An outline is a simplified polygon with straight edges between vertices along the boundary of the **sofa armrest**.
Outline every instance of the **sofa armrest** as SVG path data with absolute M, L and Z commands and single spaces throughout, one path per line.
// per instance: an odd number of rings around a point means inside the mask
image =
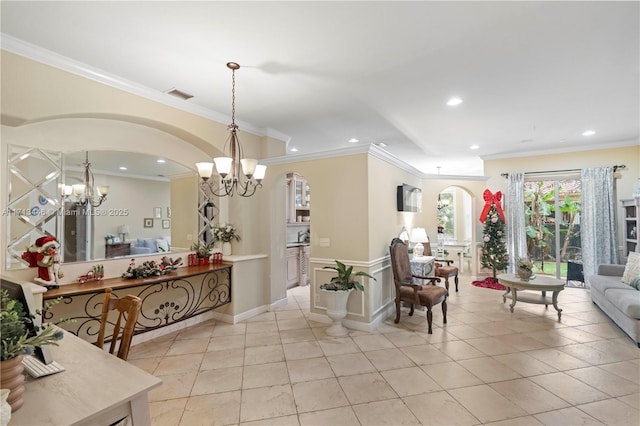
M 602 264 L 598 266 L 598 275 L 611 276 L 618 276 L 622 277 L 625 269 L 625 265 L 613 264 Z

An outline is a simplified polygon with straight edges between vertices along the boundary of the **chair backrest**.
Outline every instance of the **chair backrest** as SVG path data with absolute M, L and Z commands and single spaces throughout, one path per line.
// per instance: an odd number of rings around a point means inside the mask
M 389 248 L 393 275 L 394 277 L 394 283 L 397 290 L 401 283 L 412 283 L 413 281 L 410 262 L 407 245 L 403 241 L 398 238 L 394 238 L 391 243 Z
M 110 312 L 117 311 L 117 318 L 114 324 L 109 353 L 114 354 L 117 343 L 120 342 L 117 354 L 120 359 L 127 360 L 136 323 L 141 307 L 141 300 L 138 296 L 128 295 L 122 298 L 118 298 L 112 294 L 111 289 L 106 289 L 103 301 L 100 329 L 96 346 L 103 348 L 108 321 Z M 122 323 L 124 318 L 125 322 L 123 327 Z
M 423 244 L 424 248 L 424 252 L 423 255 L 426 256 L 433 256 L 432 251 L 431 243 L 429 241 L 424 243 Z

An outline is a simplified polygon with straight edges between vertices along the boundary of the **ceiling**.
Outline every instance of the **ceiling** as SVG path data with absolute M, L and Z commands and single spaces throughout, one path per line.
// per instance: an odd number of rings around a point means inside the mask
M 224 64 L 233 60 L 242 66 L 236 73 L 236 115 L 242 132 L 244 126 L 285 137 L 288 155 L 308 154 L 352 146 L 349 140 L 356 137 L 358 144 L 383 143 L 387 151 L 427 174 L 482 175 L 482 159 L 639 144 L 640 110 L 640 31 L 638 2 L 218 2 L 17 2 L 1 1 L 1 32 L 96 68 L 112 76 L 162 93 L 174 87 L 195 96 L 186 102 L 229 117 L 231 106 L 231 72 Z M 454 108 L 445 103 L 455 95 L 464 101 Z M 595 135 L 583 136 L 584 130 L 595 130 Z

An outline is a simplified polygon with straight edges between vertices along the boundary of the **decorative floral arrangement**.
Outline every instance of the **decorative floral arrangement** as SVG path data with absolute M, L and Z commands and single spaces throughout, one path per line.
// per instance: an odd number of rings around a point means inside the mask
M 105 239 L 108 240 L 115 238 L 115 235 L 110 233 L 106 233 L 108 234 L 105 234 Z
M 127 269 L 122 275 L 122 278 L 127 279 L 136 279 L 145 278 L 151 276 L 157 276 L 164 275 L 176 269 L 182 264 L 182 258 L 178 258 L 175 262 L 172 258 L 163 257 L 159 264 L 152 260 L 143 262 L 141 266 L 136 266 L 135 259 L 131 259 L 131 263 Z
M 213 233 L 214 240 L 218 241 L 229 242 L 234 239 L 238 241 L 240 240 L 240 236 L 237 234 L 237 230 L 234 225 L 228 224 L 224 224 L 220 225 L 215 225 L 212 230 L 212 235 Z
M 33 323 L 34 317 L 26 313 L 21 303 L 11 298 L 6 290 L 1 290 L 0 331 L 2 345 L 1 356 L 2 361 L 8 360 L 21 355 L 30 355 L 34 353 L 35 348 L 47 345 L 58 345 L 57 341 L 62 339 L 64 335 L 63 331 L 55 328 L 52 324 L 48 324 L 39 328 L 39 333 L 35 336 L 29 337 L 26 323 Z M 60 299 L 57 299 L 47 304 L 47 308 L 51 307 L 53 304 L 58 303 Z
M 205 258 L 210 256 L 212 252 L 213 248 L 213 243 L 205 243 L 198 241 L 198 242 L 191 244 L 193 245 L 189 248 L 195 252 L 198 258 Z
M 526 258 L 519 258 L 517 261 L 517 268 L 520 269 L 524 269 L 532 272 L 534 267 L 533 263 L 530 259 Z

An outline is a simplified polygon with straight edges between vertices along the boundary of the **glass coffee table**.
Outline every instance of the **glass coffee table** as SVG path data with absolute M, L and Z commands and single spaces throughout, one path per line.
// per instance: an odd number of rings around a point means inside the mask
M 507 291 L 503 295 L 503 304 L 507 299 L 511 299 L 510 310 L 513 313 L 517 300 L 524 303 L 543 304 L 547 307 L 551 303 L 558 314 L 558 320 L 560 320 L 562 310 L 558 307 L 557 302 L 558 294 L 563 290 L 566 282 L 549 276 L 539 275 L 534 277 L 527 281 L 523 281 L 518 275 L 512 274 L 500 274 L 497 277 L 499 283 L 507 287 Z M 541 292 L 541 296 L 530 293 L 517 293 L 522 290 L 538 291 Z M 545 294 L 548 291 L 552 292 L 551 298 Z

